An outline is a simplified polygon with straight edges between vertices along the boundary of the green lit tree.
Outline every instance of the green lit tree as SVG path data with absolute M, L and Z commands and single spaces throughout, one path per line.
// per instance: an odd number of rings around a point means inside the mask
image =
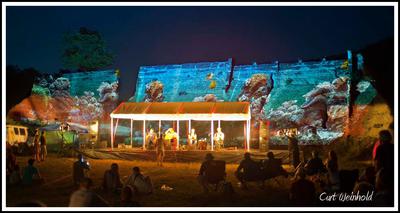
M 63 50 L 62 59 L 63 64 L 66 69 L 82 71 L 92 71 L 104 68 L 109 66 L 113 64 L 114 55 L 109 52 L 106 47 L 106 44 L 102 37 L 100 33 L 96 31 L 90 30 L 82 26 L 78 32 L 71 32 L 64 34 L 64 46 Z

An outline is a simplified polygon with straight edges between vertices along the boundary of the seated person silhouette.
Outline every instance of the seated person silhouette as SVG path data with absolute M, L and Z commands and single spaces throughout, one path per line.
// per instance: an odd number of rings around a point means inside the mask
M 225 165 L 225 161 L 219 160 L 214 160 L 214 156 L 210 153 L 206 153 L 205 160 L 201 165 L 197 179 L 200 184 L 203 188 L 203 192 L 208 193 L 209 191 L 209 185 L 211 184 L 215 184 L 215 190 L 217 190 L 220 183 L 223 183 L 226 177 Z
M 327 172 L 327 170 L 321 159 L 320 157 L 319 159 L 319 154 L 317 151 L 313 151 L 312 153 L 312 157 L 307 163 L 305 166 L 306 174 L 311 176 L 314 175 Z
M 250 154 L 251 153 L 244 153 L 244 158 L 240 163 L 235 173 L 236 178 L 239 180 L 241 185 L 243 189 L 247 189 L 247 187 L 246 182 L 253 181 L 258 181 L 263 182 L 262 179 L 261 165 L 255 161 L 251 159 Z
M 288 175 L 288 174 L 284 168 L 282 167 L 282 163 L 280 159 L 276 159 L 274 156 L 273 152 L 268 152 L 267 155 L 268 159 L 264 160 L 263 163 L 263 170 L 264 178 L 267 179 L 273 178 L 281 175 L 287 177 Z

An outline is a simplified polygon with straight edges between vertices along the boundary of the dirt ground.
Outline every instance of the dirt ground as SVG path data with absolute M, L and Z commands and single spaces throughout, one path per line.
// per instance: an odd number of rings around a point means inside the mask
M 131 168 L 135 166 L 139 166 L 144 174 L 152 178 L 155 189 L 153 194 L 138 200 L 142 207 L 205 207 L 232 206 L 253 207 L 272 206 L 277 207 L 284 206 L 288 206 L 288 188 L 290 184 L 290 178 L 280 177 L 275 180 L 268 180 L 264 189 L 260 189 L 256 183 L 250 183 L 248 192 L 238 188 L 238 182 L 233 174 L 238 165 L 237 163 L 227 163 L 227 178 L 233 185 L 235 193 L 230 196 L 223 195 L 221 192 L 212 192 L 208 194 L 204 194 L 196 179 L 197 174 L 200 166 L 200 162 L 166 162 L 163 167 L 156 166 L 156 162 L 139 160 L 103 159 L 92 159 L 88 159 L 91 166 L 90 176 L 94 182 L 95 191 L 112 206 L 118 206 L 119 195 L 112 195 L 104 193 L 100 188 L 103 175 L 105 170 L 109 169 L 111 163 L 119 163 L 120 175 L 124 181 L 131 172 Z M 45 183 L 40 186 L 33 187 L 7 186 L 6 191 L 6 202 L 7 206 L 14 206 L 23 201 L 34 200 L 39 200 L 51 207 L 63 207 L 68 206 L 69 198 L 74 189 L 72 185 L 72 165 L 75 160 L 74 158 L 62 158 L 58 157 L 54 154 L 50 154 L 47 160 L 44 162 L 35 163 L 41 174 L 45 179 Z M 29 158 L 28 156 L 17 156 L 17 163 L 23 168 Z M 171 191 L 162 191 L 160 187 L 164 184 L 174 189 Z M 284 165 L 285 169 L 290 170 L 290 166 Z

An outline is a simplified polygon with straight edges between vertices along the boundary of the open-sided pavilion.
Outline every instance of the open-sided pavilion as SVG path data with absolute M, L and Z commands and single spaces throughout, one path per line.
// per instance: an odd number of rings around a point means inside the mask
M 132 137 L 133 121 L 143 121 L 143 149 L 145 149 L 146 121 L 159 121 L 159 133 L 161 130 L 161 121 L 176 121 L 177 123 L 176 129 L 177 137 L 177 147 L 179 150 L 179 141 L 180 137 L 179 130 L 179 125 L 180 121 L 187 121 L 190 130 L 192 121 L 210 121 L 211 135 L 211 150 L 214 150 L 214 121 L 218 121 L 218 127 L 220 127 L 220 121 L 245 121 L 245 148 L 250 152 L 250 121 L 251 117 L 250 102 L 123 102 L 110 114 L 111 120 L 111 150 L 113 148 L 119 120 L 122 119 L 127 119 L 131 121 L 130 130 L 130 140 L 132 145 Z M 116 121 L 114 127 L 114 120 Z

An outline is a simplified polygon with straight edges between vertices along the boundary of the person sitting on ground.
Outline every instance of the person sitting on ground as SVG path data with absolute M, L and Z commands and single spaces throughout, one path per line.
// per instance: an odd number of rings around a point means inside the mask
M 340 181 L 339 172 L 338 161 L 337 156 L 335 151 L 331 150 L 329 153 L 329 155 L 326 164 L 327 169 L 328 173 L 328 186 L 327 186 L 330 191 L 336 191 L 340 189 Z
M 328 172 L 327 171 L 321 159 L 320 157 L 319 159 L 319 154 L 317 151 L 313 151 L 312 153 L 312 157 L 307 163 L 305 166 L 306 171 L 307 175 L 314 175 L 316 174 Z
M 72 193 L 69 203 L 69 207 L 108 207 L 107 203 L 91 190 L 91 188 L 93 184 L 92 180 L 89 178 L 84 177 L 79 180 L 79 189 Z
M 33 159 L 29 159 L 28 162 L 28 166 L 25 167 L 23 171 L 23 176 L 22 181 L 24 185 L 34 185 L 42 183 L 43 180 L 39 172 L 39 171 L 34 165 L 35 160 Z
M 121 206 L 124 207 L 140 207 L 140 204 L 136 201 L 134 201 L 134 191 L 132 187 L 128 186 L 127 186 L 123 188 L 121 194 Z
M 393 206 L 394 204 L 394 177 L 391 175 L 393 174 L 389 169 L 383 168 L 377 172 L 376 177 L 375 188 L 376 192 L 375 196 L 373 200 L 374 202 L 374 206 Z
M 374 186 L 375 184 L 375 178 L 376 180 L 375 172 L 375 168 L 372 166 L 368 166 L 370 167 L 365 168 L 363 172 L 360 177 L 358 182 L 366 182 Z
M 374 194 L 374 186 L 368 183 L 368 182 L 362 181 L 364 182 L 358 182 L 356 183 L 352 192 L 353 194 L 357 194 L 361 196 L 366 196 L 366 197 L 370 196 Z M 363 202 L 355 201 L 351 201 L 348 203 L 352 206 L 372 206 L 373 202 L 373 200 L 364 200 Z
M 149 176 L 144 176 L 141 172 L 139 167 L 133 167 L 132 172 L 132 173 L 125 182 L 123 187 L 127 186 L 131 186 L 138 195 L 148 195 L 152 193 L 153 191 L 153 184 Z
M 87 176 L 86 175 L 86 174 L 90 169 L 88 162 L 84 161 L 83 156 L 82 154 L 78 154 L 77 159 L 78 159 L 73 165 L 73 174 L 72 172 L 73 178 L 73 182 L 75 186 L 78 186 L 79 184 L 79 180 Z
M 18 185 L 22 180 L 21 175 L 20 168 L 18 164 L 16 164 L 14 168 L 14 169 L 10 175 L 10 184 L 13 185 Z
M 118 164 L 114 163 L 112 164 L 110 169 L 105 171 L 103 181 L 103 189 L 109 192 L 117 192 L 121 189 L 122 185 L 119 172 Z
M 371 167 L 368 167 L 364 170 L 362 175 L 358 178 L 358 180 L 355 185 L 352 192 L 354 193 L 358 193 L 357 192 L 361 195 L 367 195 L 368 193 L 371 194 L 374 190 L 375 192 L 375 172 L 374 167 L 370 166 Z
M 268 159 L 264 160 L 263 163 L 263 169 L 265 177 L 265 179 L 273 178 L 278 176 L 282 175 L 286 177 L 288 176 L 288 174 L 284 168 L 282 167 L 282 163 L 280 159 L 276 159 L 274 156 L 273 152 L 268 152 L 267 155 Z
M 199 173 L 197 178 L 198 180 L 198 181 L 203 188 L 203 191 L 207 193 L 209 191 L 208 186 L 209 185 L 206 174 L 207 169 L 208 169 L 214 160 L 214 156 L 210 153 L 207 153 L 205 157 L 205 161 L 203 161 L 200 167 Z
M 251 158 L 250 153 L 246 152 L 244 155 L 244 158 L 240 163 L 235 173 L 236 178 L 238 179 L 243 189 L 247 189 L 246 181 L 262 181 L 261 172 L 261 168 L 259 164 L 253 160 Z
M 363 181 L 364 182 L 358 182 L 355 186 L 353 190 L 353 194 L 354 193 L 356 194 L 358 191 L 360 195 L 366 195 L 367 193 L 371 194 L 374 190 L 374 185 L 372 185 L 367 182 Z
M 289 197 L 291 204 L 292 204 L 296 206 L 311 206 L 315 201 L 316 194 L 316 190 L 313 182 L 310 181 L 306 179 L 306 171 L 302 167 L 297 170 L 297 171 L 295 175 L 295 181 L 291 184 L 290 189 Z
M 390 131 L 386 130 L 383 130 L 379 132 L 379 136 L 381 143 L 377 148 L 375 157 L 374 161 L 375 167 L 375 171 L 379 171 L 380 169 L 385 168 L 387 172 L 393 172 L 394 170 L 394 145 L 390 142 L 392 141 L 392 137 Z

